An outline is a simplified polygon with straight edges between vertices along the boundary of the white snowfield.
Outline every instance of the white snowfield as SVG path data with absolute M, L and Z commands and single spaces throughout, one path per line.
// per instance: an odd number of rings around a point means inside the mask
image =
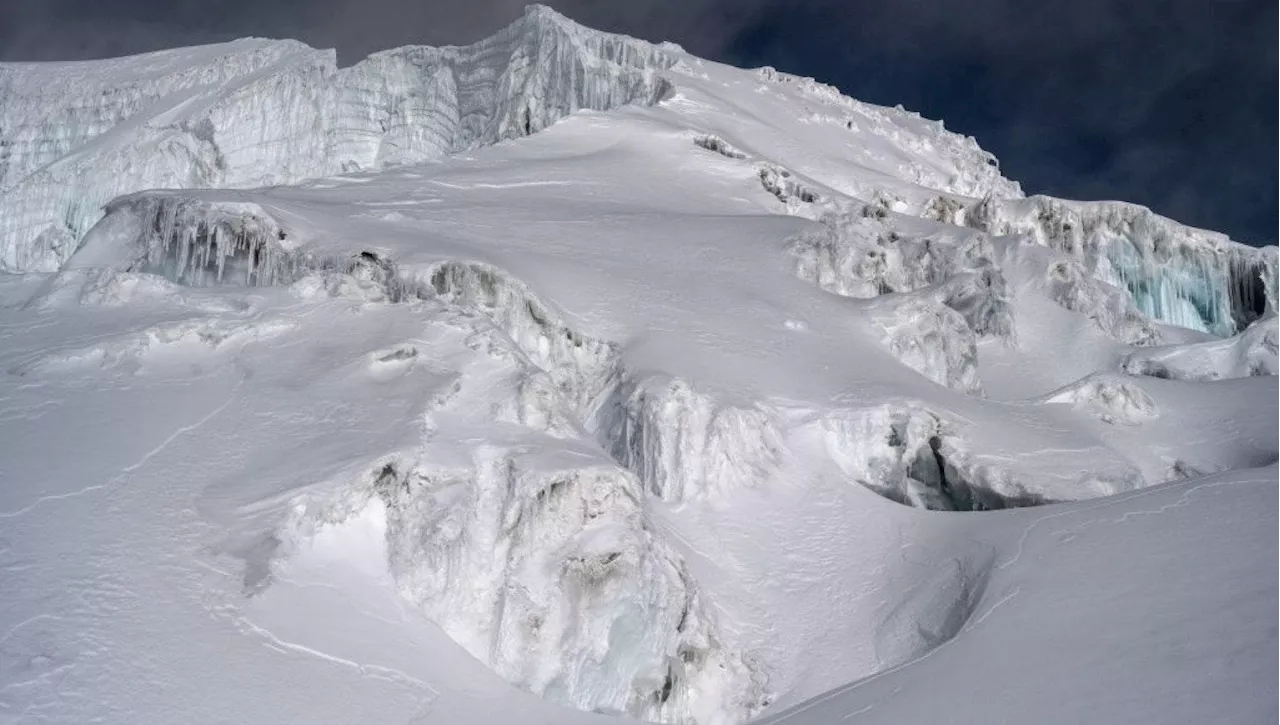
M 470 47 L 393 49 L 341 70 L 331 54 L 290 41 L 247 40 L 99 62 L 0 65 L 0 722 L 23 723 L 749 723 L 1256 723 L 1277 718 L 1277 248 L 1251 248 L 1123 203 L 1027 198 L 978 145 L 912 113 L 862 104 L 810 79 L 701 61 L 678 48 L 592 31 L 537 5 L 509 28 Z

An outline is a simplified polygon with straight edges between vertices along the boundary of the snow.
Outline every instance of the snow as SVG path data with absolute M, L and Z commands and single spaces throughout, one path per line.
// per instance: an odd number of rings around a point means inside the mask
M 4 149 L 0 178 L 0 544 L 0 713 L 11 722 L 659 722 L 727 725 L 760 722 L 1255 722 L 1274 715 L 1277 412 L 1275 248 L 1256 250 L 1123 204 L 1028 198 L 975 143 L 913 113 L 861 104 L 812 79 L 718 65 L 663 45 L 599 33 L 535 6 L 512 26 L 471 46 L 388 50 L 347 69 L 295 41 L 250 40 L 102 62 L 0 66 Z

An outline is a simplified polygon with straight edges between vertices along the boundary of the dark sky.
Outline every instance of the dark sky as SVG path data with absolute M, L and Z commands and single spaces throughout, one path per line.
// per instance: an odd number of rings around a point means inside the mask
M 1186 223 L 1222 231 L 1249 243 L 1275 243 L 1280 189 L 1277 184 L 1277 0 L 552 0 L 549 4 L 586 25 L 654 40 L 674 40 L 695 54 L 741 66 L 769 65 L 831 83 L 858 99 L 889 105 L 899 103 L 971 136 L 1000 158 L 1005 174 L 1022 182 L 1026 192 L 1087 199 L 1108 198 L 1138 202 Z M 0 0 L 0 61 L 94 58 L 245 36 L 294 37 L 318 47 L 337 47 L 344 66 L 372 51 L 409 43 L 462 44 L 486 35 L 518 16 L 524 0 Z

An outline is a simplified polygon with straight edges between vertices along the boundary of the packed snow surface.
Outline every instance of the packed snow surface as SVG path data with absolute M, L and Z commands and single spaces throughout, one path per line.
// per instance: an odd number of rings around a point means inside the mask
M 1277 256 L 1126 204 L 1027 197 L 975 143 L 913 113 L 859 103 L 814 80 L 705 62 L 676 47 L 592 31 L 537 5 L 507 29 L 467 47 L 392 49 L 340 70 L 331 54 L 291 41 L 248 40 L 97 62 L 0 65 L 0 658 L 0 716 L 5 722 L 594 723 L 1063 722 L 1260 722 L 1276 718 Z

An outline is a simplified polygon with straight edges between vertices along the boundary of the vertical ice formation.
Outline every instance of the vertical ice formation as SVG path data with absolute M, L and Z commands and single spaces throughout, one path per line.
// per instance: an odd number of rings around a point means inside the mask
M 656 103 L 670 88 L 658 72 L 672 65 L 670 48 L 583 28 L 545 7 L 531 6 L 520 20 L 494 36 L 467 47 L 407 47 L 380 53 L 340 71 L 332 51 L 317 51 L 297 42 L 250 40 L 101 62 L 57 64 L 0 64 L 0 271 L 54 271 L 70 256 L 107 201 L 122 194 L 153 188 L 247 187 L 283 183 L 360 168 L 427 159 L 458 150 L 533 133 L 582 108 L 602 110 L 629 103 Z
M 1274 247 L 1258 249 L 1232 242 L 1226 235 L 1190 228 L 1157 215 L 1143 207 L 1117 202 L 1072 202 L 1037 195 L 1023 200 L 1003 200 L 989 197 L 968 206 L 946 198 L 935 199 L 926 209 L 926 215 L 944 222 L 974 227 L 995 235 L 1017 234 L 1077 258 L 1092 275 L 1128 291 L 1138 309 L 1158 321 L 1224 336 L 1232 335 L 1276 307 L 1277 253 Z
M 435 266 L 430 275 L 430 285 L 437 294 L 453 303 L 477 310 L 489 318 L 535 366 L 547 374 L 555 388 L 580 418 L 584 417 L 598 399 L 616 380 L 618 374 L 616 345 L 580 333 L 563 322 L 561 316 L 536 297 L 524 284 L 495 268 L 480 263 L 448 262 Z
M 1081 262 L 1072 257 L 1050 263 L 1045 273 L 1045 289 L 1051 299 L 1066 309 L 1086 314 L 1097 327 L 1119 341 L 1138 346 L 1158 344 L 1160 336 L 1147 315 L 1138 310 L 1132 297 L 1125 290 L 1091 276 Z
M 128 273 L 159 277 L 188 287 L 225 285 L 250 286 L 294 285 L 294 292 L 303 297 L 329 296 L 359 299 L 368 302 L 399 302 L 433 294 L 423 284 L 401 275 L 394 262 L 369 249 L 349 256 L 321 256 L 308 252 L 259 204 L 228 199 L 208 199 L 177 192 L 147 192 L 115 199 L 106 209 L 106 216 L 85 235 L 82 250 L 67 267 L 91 269 L 104 262 L 115 263 L 122 259 L 132 259 Z
M 143 258 L 133 265 L 133 270 L 162 276 L 172 281 L 193 286 L 225 284 L 265 286 L 292 282 L 306 264 L 302 257 L 286 246 L 286 234 L 256 203 L 212 202 L 165 195 L 144 195 L 120 199 L 107 210 L 108 215 L 117 218 L 104 220 L 102 227 L 133 238 L 143 252 Z
M 762 406 L 743 408 L 726 405 L 697 390 L 686 381 L 665 376 L 653 376 L 638 380 L 625 380 L 613 389 L 595 412 L 590 424 L 598 438 L 615 459 L 638 475 L 651 493 L 671 503 L 716 497 L 737 488 L 762 483 L 776 467 L 783 444 L 773 413 Z
M 641 486 L 633 475 L 609 464 L 561 469 L 495 448 L 480 446 L 470 467 L 452 468 L 397 458 L 378 464 L 362 482 L 328 501 L 314 501 L 299 506 L 285 540 L 304 540 L 311 530 L 372 512 L 384 520 L 390 568 L 403 596 L 417 605 L 463 647 L 514 685 L 580 709 L 627 715 L 657 722 L 723 725 L 745 721 L 768 703 L 761 678 L 740 654 L 722 645 L 694 583 L 679 558 L 654 536 L 644 518 Z

